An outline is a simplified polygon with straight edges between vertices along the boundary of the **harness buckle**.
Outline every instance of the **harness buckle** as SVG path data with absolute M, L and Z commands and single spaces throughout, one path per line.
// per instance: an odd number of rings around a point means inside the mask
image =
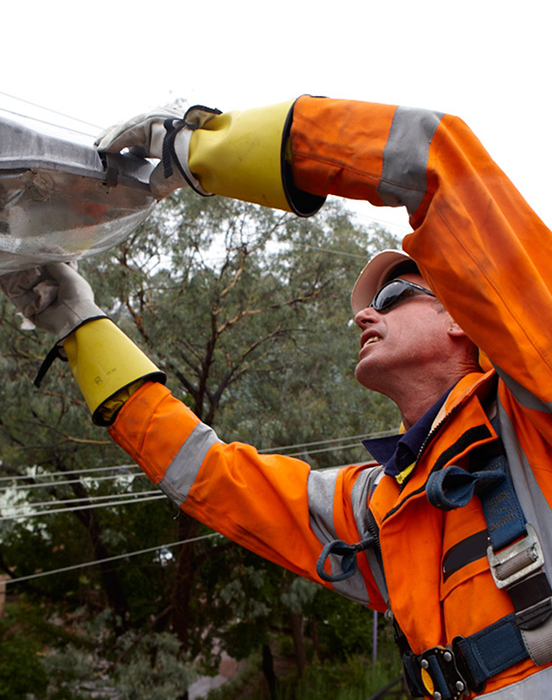
M 496 585 L 499 589 L 508 588 L 541 568 L 544 564 L 544 558 L 541 546 L 535 531 L 530 524 L 526 522 L 526 536 L 522 539 L 505 548 L 497 553 L 493 552 L 491 545 L 486 549 L 492 575 Z
M 428 694 L 436 700 L 456 700 L 470 693 L 470 686 L 464 675 L 459 671 L 455 650 L 448 644 L 446 647 L 435 647 L 427 650 L 418 656 L 418 661 L 421 679 L 423 685 Z

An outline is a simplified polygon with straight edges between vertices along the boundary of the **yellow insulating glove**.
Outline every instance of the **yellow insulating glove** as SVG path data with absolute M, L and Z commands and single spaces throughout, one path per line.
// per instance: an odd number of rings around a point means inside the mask
M 301 216 L 309 216 L 317 212 L 324 203 L 325 198 L 299 190 L 294 184 L 289 160 L 286 153 L 293 114 L 294 100 L 266 107 L 223 113 L 210 119 L 201 127 L 191 132 L 181 131 L 175 137 L 174 147 L 180 161 L 185 151 L 185 141 L 189 139 L 188 169 L 199 181 L 204 191 L 292 212 Z M 193 107 L 188 112 L 193 115 Z
M 106 317 L 83 324 L 62 341 L 69 364 L 90 411 L 94 423 L 105 426 L 111 424 L 125 399 L 146 380 L 165 382 L 165 374 L 112 322 Z
M 150 185 L 153 195 L 161 200 L 177 189 L 187 185 L 203 196 L 216 194 L 293 212 L 300 216 L 309 216 L 317 212 L 324 203 L 325 198 L 299 190 L 293 182 L 289 144 L 294 104 L 292 100 L 267 107 L 223 113 L 218 110 L 199 105 L 190 107 L 182 118 L 173 110 L 163 108 L 139 115 L 123 123 L 109 128 L 100 135 L 96 142 L 99 151 L 118 153 L 125 148 L 159 162 L 150 175 Z

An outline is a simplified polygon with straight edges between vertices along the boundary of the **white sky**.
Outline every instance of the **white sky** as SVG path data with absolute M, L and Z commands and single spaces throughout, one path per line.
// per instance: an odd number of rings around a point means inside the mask
M 261 3 L 248 0 L 213 0 L 209 2 L 117 0 L 61 0 L 12 2 L 2 12 L 0 108 L 37 115 L 59 123 L 63 119 L 7 97 L 11 95 L 90 122 L 98 127 L 82 127 L 94 134 L 102 128 L 178 98 L 227 110 L 269 104 L 306 93 L 430 108 L 459 115 L 469 124 L 496 160 L 548 226 L 552 227 L 551 171 L 552 158 L 550 68 L 552 58 L 549 10 L 544 0 L 526 0 L 521 4 L 508 0 L 350 0 L 339 2 L 324 0 L 281 0 Z M 362 205 L 356 209 L 385 223 L 407 223 L 404 213 Z

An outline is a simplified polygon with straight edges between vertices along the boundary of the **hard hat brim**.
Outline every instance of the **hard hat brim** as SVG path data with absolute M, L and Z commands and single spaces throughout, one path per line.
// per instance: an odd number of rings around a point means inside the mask
M 376 294 L 386 282 L 393 278 L 393 271 L 397 268 L 403 268 L 410 263 L 412 270 L 404 269 L 398 274 L 409 271 L 416 272 L 417 266 L 414 260 L 401 250 L 385 250 L 375 255 L 367 264 L 361 272 L 353 288 L 351 296 L 351 304 L 354 315 L 369 305 Z

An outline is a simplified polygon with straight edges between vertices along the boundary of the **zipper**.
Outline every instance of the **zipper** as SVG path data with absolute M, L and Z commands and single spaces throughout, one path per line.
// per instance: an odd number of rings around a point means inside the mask
M 428 446 L 442 428 L 444 424 L 450 420 L 453 415 L 464 405 L 464 400 L 457 404 L 445 415 L 441 421 L 432 428 L 426 437 L 419 450 L 415 463 L 415 467 L 408 476 L 400 487 L 401 492 L 409 481 L 412 474 L 414 474 L 419 463 Z M 383 518 L 382 524 L 398 510 L 403 506 L 405 502 L 425 491 L 426 486 L 425 482 L 421 487 L 409 494 L 406 498 L 395 505 Z M 475 433 L 480 432 L 484 428 L 487 434 L 474 436 L 474 443 L 484 437 L 490 437 L 491 433 L 483 426 L 475 426 L 464 433 L 465 438 L 470 432 Z M 441 454 L 441 458 L 448 460 L 455 455 L 447 455 L 447 450 Z M 432 472 L 439 468 L 439 460 L 432 467 Z M 456 442 L 451 448 L 457 446 Z
M 424 440 L 417 454 L 414 468 L 411 473 L 412 475 L 419 463 L 423 454 L 431 441 L 441 429 L 446 422 L 468 401 L 470 397 L 465 397 L 454 405 L 450 411 L 444 415 L 442 419 L 435 425 L 431 429 Z M 496 392 L 491 389 L 486 399 L 481 400 L 481 403 L 485 411 L 487 412 L 486 404 L 490 396 L 493 396 L 492 401 L 496 401 Z M 409 474 L 401 486 L 401 490 L 408 481 L 410 477 Z
M 382 552 L 379 532 L 379 528 L 376 521 L 374 516 L 369 507 L 366 512 L 367 514 L 366 521 L 366 525 L 370 535 L 372 536 L 374 544 L 378 551 L 381 557 Z
M 415 461 L 415 465 L 411 472 L 403 482 L 400 490 L 402 491 L 414 473 L 423 455 L 430 443 L 436 436 L 443 426 L 460 408 L 464 403 L 463 401 L 453 406 L 451 410 L 443 416 L 443 418 L 435 425 L 430 429 L 418 451 Z

